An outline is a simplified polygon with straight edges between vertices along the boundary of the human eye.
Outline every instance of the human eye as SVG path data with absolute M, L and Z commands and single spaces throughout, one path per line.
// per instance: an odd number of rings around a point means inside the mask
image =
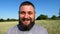
M 33 13 L 30 11 L 27 13 L 30 15 Z
M 21 11 L 20 14 L 25 14 L 25 12 L 23 11 Z

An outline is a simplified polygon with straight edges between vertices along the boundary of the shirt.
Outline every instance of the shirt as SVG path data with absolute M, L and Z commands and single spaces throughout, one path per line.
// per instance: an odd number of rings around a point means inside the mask
M 8 34 L 48 34 L 47 30 L 43 27 L 37 24 L 33 24 L 35 25 L 28 31 L 20 31 L 17 26 L 15 26 L 9 29 L 7 33 Z

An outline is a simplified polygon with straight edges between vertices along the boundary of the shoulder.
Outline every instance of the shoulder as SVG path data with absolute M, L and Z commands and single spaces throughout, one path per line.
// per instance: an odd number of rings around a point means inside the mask
M 7 34 L 11 34 L 13 32 L 18 31 L 17 25 L 8 29 Z
M 41 29 L 46 29 L 44 27 L 38 24 L 35 24 L 34 27 Z
M 47 30 L 45 30 L 47 29 L 42 26 L 38 24 L 35 24 L 35 28 L 38 29 L 36 30 L 42 34 L 48 34 Z

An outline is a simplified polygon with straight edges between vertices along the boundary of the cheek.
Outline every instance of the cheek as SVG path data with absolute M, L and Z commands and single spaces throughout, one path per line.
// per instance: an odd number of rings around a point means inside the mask
M 19 17 L 22 18 L 25 16 L 20 14 Z
M 30 15 L 30 17 L 33 21 L 35 18 L 35 16 L 34 15 Z

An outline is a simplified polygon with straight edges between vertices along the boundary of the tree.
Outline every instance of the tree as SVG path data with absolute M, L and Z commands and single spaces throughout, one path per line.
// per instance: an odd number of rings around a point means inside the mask
M 11 19 L 7 18 L 7 22 L 8 21 Z
M 17 19 L 12 19 L 14 18 L 11 19 L 7 18 L 7 21 L 17 21 Z
M 44 19 L 42 20 L 48 19 L 48 16 L 46 15 L 40 14 L 42 15 L 38 16 L 36 20 L 41 20 Z
M 52 19 L 56 19 L 57 18 L 54 14 L 51 18 Z
M 0 22 L 5 20 L 2 18 L 1 17 Z

